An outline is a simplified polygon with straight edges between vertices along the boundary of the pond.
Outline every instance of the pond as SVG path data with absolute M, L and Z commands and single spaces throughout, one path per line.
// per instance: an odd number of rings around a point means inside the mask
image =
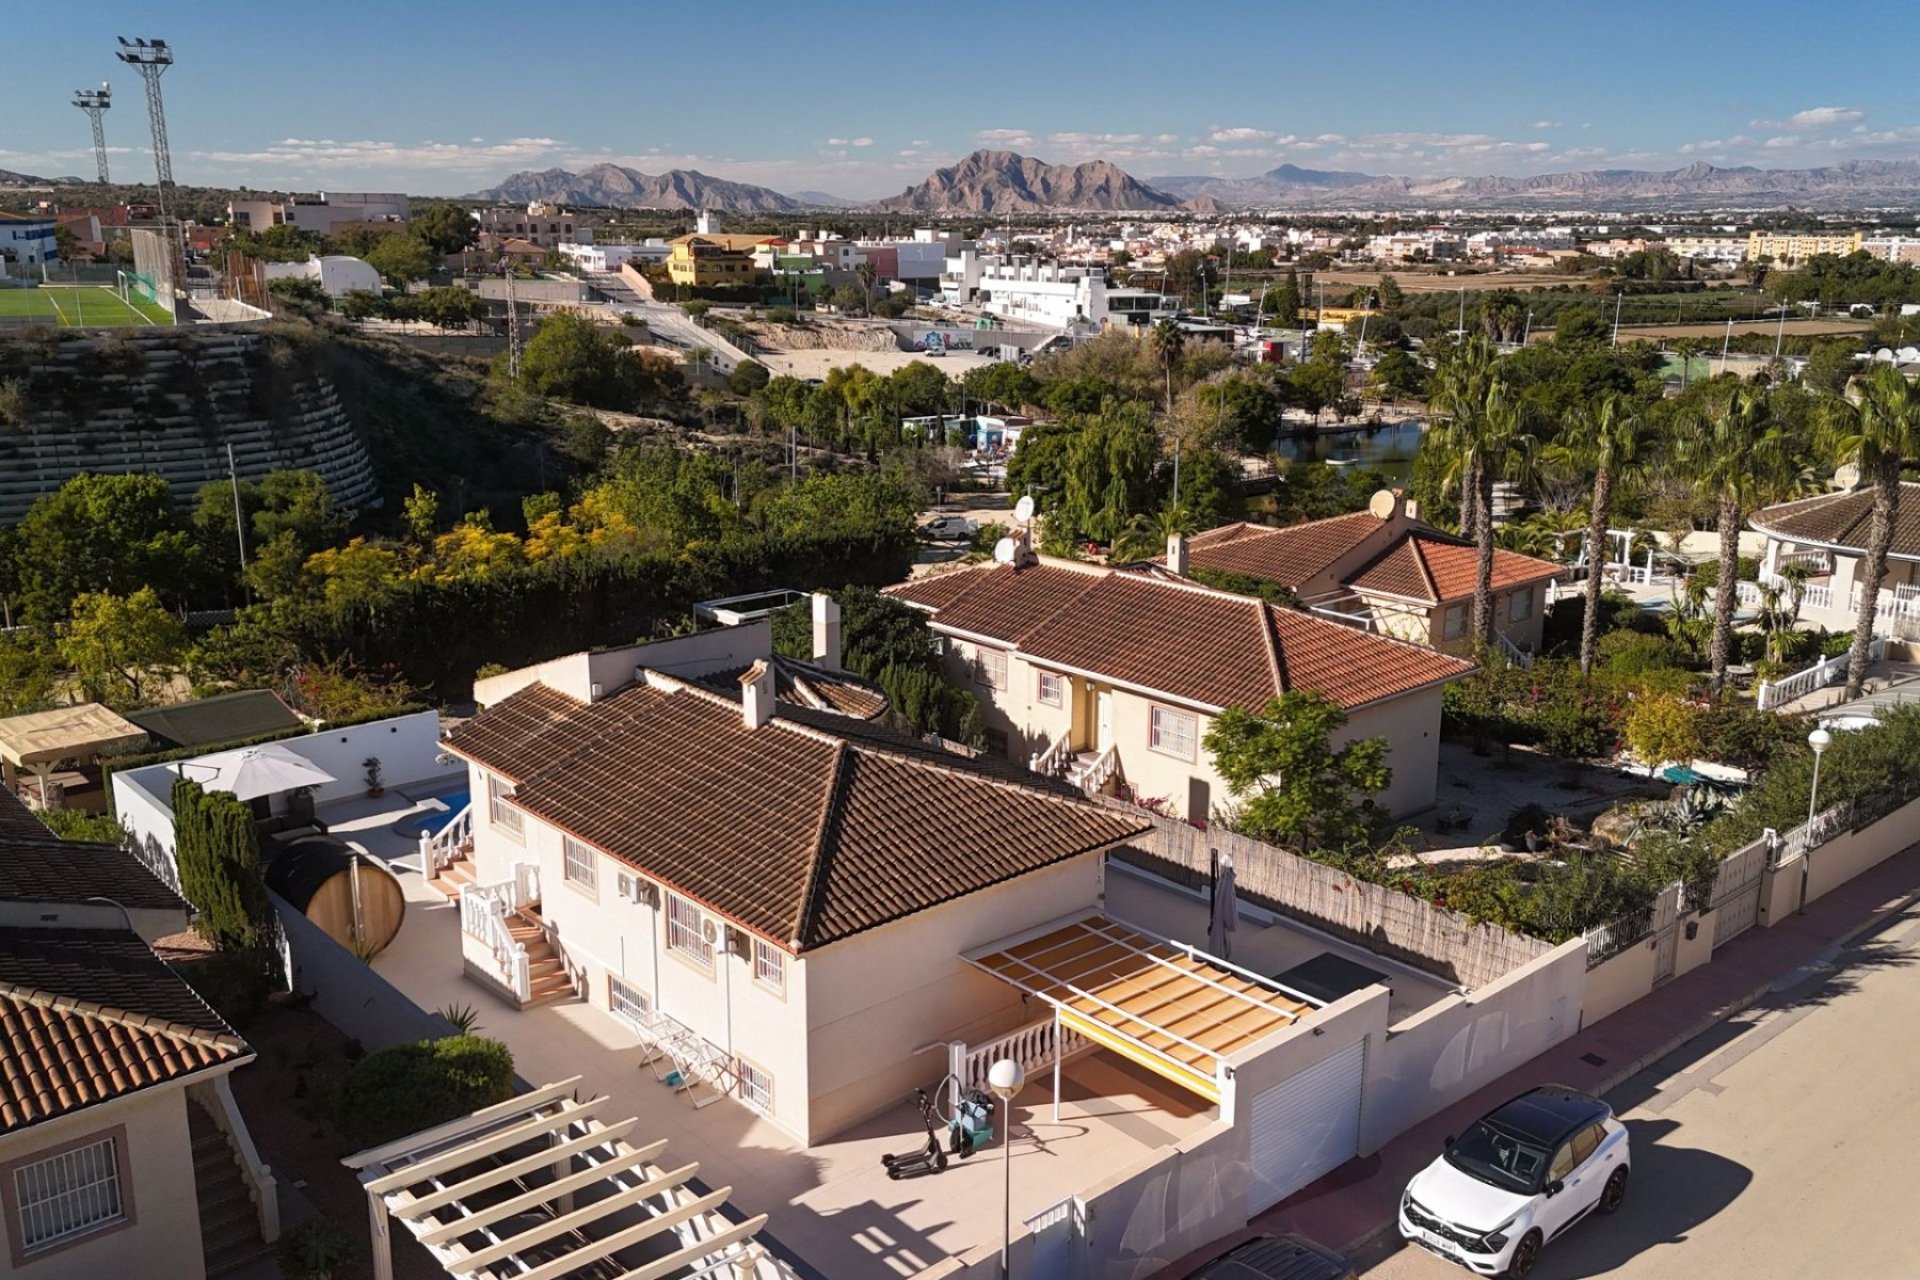
M 1407 420 L 1366 431 L 1283 438 L 1277 444 L 1277 455 L 1293 462 L 1327 461 L 1331 459 L 1352 460 L 1356 465 L 1377 470 L 1396 482 L 1408 480 L 1425 431 L 1425 423 Z

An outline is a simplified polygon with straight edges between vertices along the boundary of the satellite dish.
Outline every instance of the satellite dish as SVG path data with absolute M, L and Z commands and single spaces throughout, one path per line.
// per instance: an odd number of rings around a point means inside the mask
M 1846 463 L 1837 468 L 1834 476 L 1833 483 L 1835 489 L 1849 491 L 1857 488 L 1860 482 L 1860 474 L 1858 466 L 1852 463 Z
M 993 553 L 993 558 L 997 563 L 1010 565 L 1014 563 L 1017 553 L 1017 545 L 1014 539 L 1010 537 L 1003 537 L 996 543 Z
M 1014 516 L 1016 520 L 1023 524 L 1030 522 L 1034 518 L 1035 504 L 1031 495 L 1026 495 L 1019 499 L 1014 509 Z

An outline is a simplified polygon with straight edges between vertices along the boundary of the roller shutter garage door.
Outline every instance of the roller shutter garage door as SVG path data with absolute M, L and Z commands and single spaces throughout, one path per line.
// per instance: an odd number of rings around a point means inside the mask
M 1359 1040 L 1291 1078 L 1256 1095 L 1251 1103 L 1249 1214 L 1257 1213 L 1289 1196 L 1356 1155 L 1365 1065 L 1365 1040 Z

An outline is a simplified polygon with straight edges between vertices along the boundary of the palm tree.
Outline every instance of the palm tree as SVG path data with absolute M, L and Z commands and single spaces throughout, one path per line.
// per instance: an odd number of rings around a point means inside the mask
M 1523 412 L 1518 399 L 1504 381 L 1497 377 L 1488 389 L 1488 396 L 1478 420 L 1479 429 L 1473 446 L 1478 487 L 1475 527 L 1476 563 L 1475 589 L 1471 611 L 1471 628 L 1478 644 L 1491 647 L 1494 637 L 1492 580 L 1495 544 L 1492 507 L 1493 490 L 1496 479 L 1507 478 L 1516 460 L 1530 451 L 1530 442 L 1522 433 Z
M 1719 539 L 1719 571 L 1709 656 L 1711 687 L 1716 696 L 1725 685 L 1737 595 L 1738 537 L 1746 512 L 1759 502 L 1789 488 L 1792 480 L 1785 437 L 1774 421 L 1767 389 L 1746 384 L 1731 390 L 1724 403 L 1712 411 L 1694 413 L 1692 422 L 1681 423 L 1680 453 L 1696 491 L 1717 504 Z
M 1585 535 L 1588 569 L 1579 663 L 1583 674 L 1590 673 L 1595 654 L 1610 508 L 1615 483 L 1637 472 L 1642 443 L 1642 418 L 1633 403 L 1616 391 L 1609 391 L 1594 405 L 1575 408 L 1563 440 L 1552 451 L 1557 459 L 1594 472 L 1589 518 Z
M 1894 525 L 1899 517 L 1901 497 L 1900 472 L 1902 461 L 1920 454 L 1920 391 L 1894 365 L 1882 363 L 1856 382 L 1845 397 L 1829 405 L 1823 425 L 1836 462 L 1855 465 L 1862 481 L 1872 486 L 1871 515 L 1859 587 L 1859 603 L 1844 695 L 1850 699 L 1861 694 Z
M 1162 319 L 1155 324 L 1152 333 L 1152 340 L 1157 354 L 1165 370 L 1166 388 L 1165 408 L 1170 413 L 1174 397 L 1173 388 L 1174 374 L 1183 353 L 1185 338 L 1179 326 L 1172 319 Z
M 1476 421 L 1484 412 L 1492 386 L 1497 379 L 1496 353 L 1490 339 L 1477 333 L 1449 349 L 1435 368 L 1428 408 L 1433 420 L 1427 445 L 1445 459 L 1444 476 L 1461 484 L 1460 530 L 1463 537 L 1476 538 L 1479 504 L 1480 479 L 1477 468 L 1479 457 L 1472 445 Z
M 855 267 L 854 272 L 865 293 L 866 303 L 865 310 L 870 316 L 872 307 L 872 291 L 877 278 L 877 269 L 871 261 L 863 258 Z

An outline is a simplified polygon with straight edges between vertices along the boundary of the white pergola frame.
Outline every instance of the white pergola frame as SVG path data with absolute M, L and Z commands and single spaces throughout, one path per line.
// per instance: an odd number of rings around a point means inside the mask
M 964 954 L 967 963 L 1045 1002 L 1053 1010 L 1055 1046 L 1064 1027 L 1216 1103 L 1223 1102 L 1230 1073 L 1228 1055 L 1323 1008 L 1326 1003 L 1182 942 L 1091 911 L 1040 926 Z M 1062 975 L 1047 957 L 1064 950 L 1080 961 L 1086 942 L 1138 967 L 1133 974 L 1106 979 L 1097 993 Z M 1205 993 L 1207 1021 L 1183 1034 L 1166 1024 L 1193 1013 L 1192 998 Z M 1056 1052 L 1053 1065 L 1056 1121 L 1059 1115 L 1061 1058 Z M 1149 983 L 1140 974 L 1150 972 L 1162 980 Z M 1041 940 L 1049 944 L 1035 953 L 1029 949 Z M 1166 1048 L 1150 1043 L 1154 1037 L 1166 1041 Z M 1186 1050 L 1191 1061 L 1172 1051 Z
M 636 1146 L 627 1140 L 638 1119 L 603 1122 L 598 1115 L 608 1098 L 577 1099 L 578 1075 L 537 1089 L 463 1118 L 348 1157 L 342 1163 L 355 1170 L 368 1195 L 375 1280 L 392 1280 L 390 1222 L 402 1223 L 456 1280 L 560 1280 L 590 1266 L 606 1266 L 617 1252 L 673 1231 L 681 1245 L 664 1257 L 618 1272 L 620 1280 L 666 1280 L 671 1277 L 753 1280 L 768 1257 L 753 1237 L 767 1221 L 765 1213 L 735 1224 L 721 1213 L 732 1188 L 701 1193 L 686 1185 L 699 1170 L 697 1162 L 667 1168 L 665 1139 Z M 541 1207 L 550 1211 L 546 1220 L 502 1237 L 495 1225 Z M 618 1227 L 606 1219 L 644 1205 L 652 1216 Z M 608 1193 L 581 1208 L 575 1206 L 576 1192 L 599 1187 Z M 546 1149 L 509 1159 L 511 1150 L 544 1140 Z M 538 1247 L 545 1256 L 530 1260 L 520 1255 Z

